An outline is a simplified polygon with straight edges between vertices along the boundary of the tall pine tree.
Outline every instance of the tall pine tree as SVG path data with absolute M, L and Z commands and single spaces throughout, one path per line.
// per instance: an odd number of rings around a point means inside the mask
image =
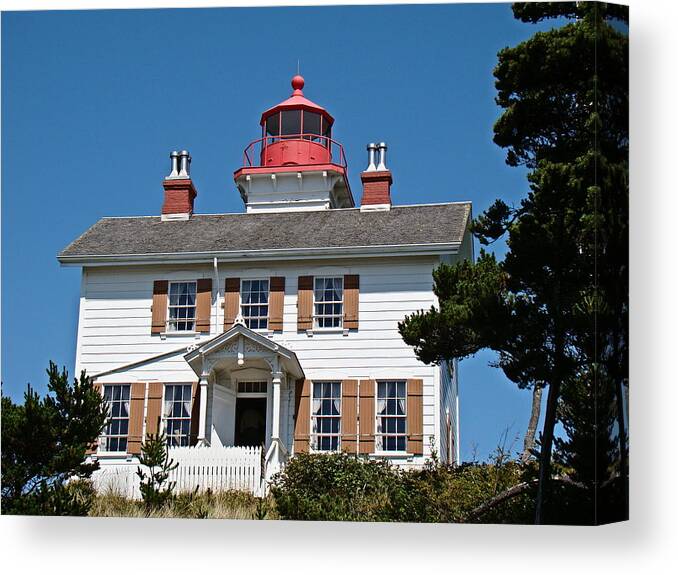
M 514 3 L 514 15 L 525 23 L 560 17 L 571 21 L 547 32 L 539 32 L 518 46 L 501 50 L 495 72 L 498 104 L 505 110 L 495 125 L 494 142 L 507 149 L 507 164 L 527 166 L 530 191 L 516 209 L 499 200 L 474 222 L 473 233 L 485 245 L 508 233 L 506 258 L 500 264 L 482 251 L 478 263 L 441 266 L 433 276 L 441 307 L 409 316 L 399 327 L 404 338 L 424 362 L 466 356 L 484 347 L 497 351 L 503 372 L 521 387 L 548 385 L 546 411 L 539 456 L 539 484 L 535 506 L 535 523 L 560 521 L 556 512 L 546 516 L 550 482 L 555 423 L 561 418 L 568 438 L 558 443 L 560 461 L 578 465 L 586 488 L 595 491 L 617 474 L 626 485 L 626 430 L 622 400 L 628 370 L 628 39 L 619 23 L 628 22 L 626 7 L 586 2 Z M 595 433 L 607 434 L 597 452 Z M 591 522 L 605 521 L 594 508 Z M 609 423 L 610 404 L 615 411 L 614 424 Z M 583 470 L 599 460 L 590 473 Z M 608 464 L 618 454 L 617 465 Z M 617 446 L 609 447 L 614 436 Z

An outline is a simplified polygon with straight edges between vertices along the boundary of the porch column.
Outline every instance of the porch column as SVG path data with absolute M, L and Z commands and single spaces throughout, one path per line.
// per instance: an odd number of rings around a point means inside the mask
M 281 399 L 281 385 L 283 374 L 279 371 L 274 371 L 272 374 L 272 433 L 272 440 L 280 440 L 280 421 Z
M 207 404 L 208 382 L 208 378 L 209 374 L 202 372 L 199 383 L 200 387 L 200 401 L 199 424 L 197 444 L 202 446 L 206 445 L 206 426 Z

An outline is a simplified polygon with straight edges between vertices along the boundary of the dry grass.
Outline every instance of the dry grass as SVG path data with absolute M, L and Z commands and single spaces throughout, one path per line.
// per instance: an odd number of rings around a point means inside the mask
M 114 493 L 103 494 L 95 496 L 89 513 L 91 517 L 188 518 L 227 519 L 278 519 L 272 498 L 260 499 L 248 493 L 236 491 L 224 491 L 194 494 L 186 493 L 179 494 L 169 503 L 161 508 L 147 511 L 142 501 L 131 500 Z

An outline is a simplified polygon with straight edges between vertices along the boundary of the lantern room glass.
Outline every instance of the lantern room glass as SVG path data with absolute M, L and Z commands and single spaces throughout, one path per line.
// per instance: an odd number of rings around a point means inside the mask
M 327 148 L 330 148 L 331 124 L 322 114 L 301 110 L 283 110 L 266 118 L 263 130 L 263 134 L 265 138 L 265 145 L 269 145 L 283 139 L 307 139 L 318 143 Z

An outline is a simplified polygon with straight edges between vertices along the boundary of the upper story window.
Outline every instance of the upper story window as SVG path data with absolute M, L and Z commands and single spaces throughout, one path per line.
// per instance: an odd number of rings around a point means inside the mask
M 314 382 L 312 390 L 312 448 L 317 451 L 335 451 L 339 449 L 340 441 L 341 399 L 341 382 Z
M 163 410 L 164 428 L 168 446 L 177 447 L 190 445 L 191 404 L 192 388 L 191 384 L 173 384 L 169 385 L 165 385 Z
M 343 324 L 343 277 L 316 277 L 314 287 L 314 326 L 317 328 L 341 328 Z
M 171 282 L 169 286 L 167 331 L 171 332 L 180 331 L 195 331 L 196 301 L 196 281 L 189 281 L 187 282 Z
M 268 329 L 269 299 L 269 279 L 258 279 L 256 280 L 243 280 L 241 291 L 241 313 L 247 327 L 251 329 Z
M 407 406 L 406 381 L 377 381 L 377 388 L 376 416 L 377 422 L 375 438 L 377 451 L 397 451 L 402 452 L 406 451 L 406 426 Z
M 103 385 L 103 392 L 104 398 L 108 405 L 109 413 L 110 418 L 105 428 L 100 440 L 99 447 L 102 451 L 113 452 L 126 452 L 129 423 L 130 397 L 130 384 L 123 384 L 121 385 Z

